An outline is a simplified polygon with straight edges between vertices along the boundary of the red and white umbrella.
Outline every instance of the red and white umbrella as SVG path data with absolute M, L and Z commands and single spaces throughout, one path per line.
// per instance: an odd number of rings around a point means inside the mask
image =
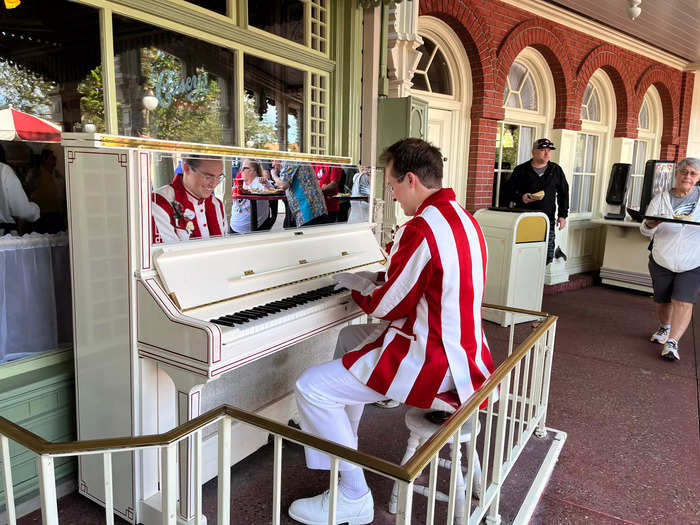
M 0 110 L 0 140 L 21 140 L 51 142 L 61 142 L 61 128 L 51 122 L 33 115 L 16 110 L 12 108 Z

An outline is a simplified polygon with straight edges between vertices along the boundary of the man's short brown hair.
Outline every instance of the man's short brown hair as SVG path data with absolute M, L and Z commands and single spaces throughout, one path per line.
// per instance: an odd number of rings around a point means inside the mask
M 416 138 L 408 138 L 399 141 L 386 149 L 380 158 L 387 164 L 393 161 L 393 170 L 396 175 L 396 180 L 400 183 L 408 172 L 414 173 L 425 187 L 433 189 L 442 187 L 443 167 L 443 158 L 439 149 L 426 141 Z

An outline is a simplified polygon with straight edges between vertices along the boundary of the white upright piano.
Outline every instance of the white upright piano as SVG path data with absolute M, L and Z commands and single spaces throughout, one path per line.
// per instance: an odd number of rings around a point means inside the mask
M 152 244 L 151 191 L 170 179 L 178 160 L 194 154 L 220 159 L 226 176 L 217 192 L 230 212 L 231 167 L 241 158 L 275 158 L 288 162 L 348 164 L 349 159 L 92 134 L 64 134 L 74 310 L 76 384 L 79 439 L 101 438 L 162 433 L 200 414 L 223 400 L 286 422 L 295 409 L 290 387 L 301 369 L 329 358 L 334 342 L 311 337 L 363 315 L 345 291 L 333 291 L 331 274 L 344 271 L 382 271 L 385 257 L 372 232 L 370 222 L 283 229 L 166 244 Z M 116 513 L 132 523 L 160 523 L 159 463 L 156 451 L 118 454 L 114 458 L 114 504 Z M 190 458 L 192 444 L 184 441 L 179 449 L 180 481 L 179 523 L 193 523 L 194 507 Z M 79 492 L 99 503 L 103 502 L 102 464 L 99 458 L 81 458 L 79 468 Z M 234 423 L 232 453 L 233 464 L 267 442 L 266 436 Z M 216 435 L 204 436 L 204 482 L 216 475 Z M 257 388 L 255 374 L 281 386 L 257 406 L 251 389 Z

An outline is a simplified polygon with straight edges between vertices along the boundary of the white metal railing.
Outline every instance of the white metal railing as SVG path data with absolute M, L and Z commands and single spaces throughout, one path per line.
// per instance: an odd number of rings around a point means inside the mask
M 408 461 L 400 465 L 322 439 L 260 416 L 225 405 L 204 414 L 165 434 L 63 443 L 50 443 L 5 419 L 0 417 L 0 442 L 8 524 L 16 525 L 9 447 L 9 438 L 37 453 L 43 524 L 58 525 L 58 515 L 53 459 L 64 456 L 101 455 L 103 459 L 106 524 L 114 524 L 112 453 L 156 448 L 160 450 L 161 470 L 162 523 L 175 525 L 178 484 L 176 463 L 178 442 L 193 437 L 195 523 L 200 523 L 202 516 L 202 431 L 210 425 L 218 424 L 218 524 L 230 524 L 230 496 L 231 423 L 241 421 L 272 434 L 274 454 L 272 499 L 273 525 L 280 524 L 282 442 L 285 440 L 328 453 L 331 457 L 329 525 L 334 523 L 337 504 L 339 460 L 347 461 L 395 481 L 398 485 L 396 524 L 411 524 L 414 481 L 426 466 L 430 465 L 429 486 L 421 492 L 428 496 L 426 523 L 434 523 L 438 463 L 451 466 L 446 523 L 480 523 L 484 517 L 489 524 L 500 523 L 499 508 L 501 489 L 505 480 L 533 433 L 542 438 L 548 432 L 545 426 L 556 323 L 556 316 L 502 307 L 496 308 L 541 315 L 542 321 L 517 348 L 513 350 L 514 326 L 510 331 L 508 356 L 479 391 L 472 395 Z M 515 522 L 527 522 L 566 436 L 555 430 L 557 437 Z M 464 424 L 470 424 L 472 438 L 467 448 L 467 473 L 473 472 L 476 454 L 481 456 L 481 477 L 476 484 L 478 499 L 473 498 L 474 481 L 472 475 L 466 475 L 466 498 L 457 496 L 457 468 L 462 469 L 460 433 Z M 439 457 L 440 451 L 448 442 L 453 442 L 451 462 Z M 478 425 L 483 432 L 483 443 L 477 453 Z

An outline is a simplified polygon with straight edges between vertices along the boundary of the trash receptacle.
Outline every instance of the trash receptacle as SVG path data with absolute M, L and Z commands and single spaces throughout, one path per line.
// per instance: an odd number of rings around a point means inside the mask
M 488 249 L 488 263 L 484 302 L 487 303 L 537 311 L 541 311 L 545 272 L 549 224 L 548 217 L 540 212 L 517 212 L 482 209 L 476 212 L 474 216 L 484 233 Z M 498 323 L 503 326 L 534 320 L 536 316 L 483 308 L 483 318 Z

